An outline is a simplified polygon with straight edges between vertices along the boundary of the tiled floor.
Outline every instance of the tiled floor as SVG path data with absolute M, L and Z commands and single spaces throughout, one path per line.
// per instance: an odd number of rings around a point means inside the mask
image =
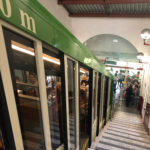
M 107 124 L 100 135 L 97 137 L 94 143 L 92 143 L 91 150 L 93 149 L 96 150 L 150 150 L 150 136 L 148 136 L 141 119 L 140 115 L 132 108 L 126 109 L 125 107 L 121 106 L 120 108 L 115 114 L 112 120 L 107 123 Z M 130 110 L 133 110 L 133 113 L 131 113 L 132 111 Z

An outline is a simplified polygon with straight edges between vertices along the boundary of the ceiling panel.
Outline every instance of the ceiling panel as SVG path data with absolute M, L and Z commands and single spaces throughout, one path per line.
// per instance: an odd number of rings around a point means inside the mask
M 59 0 L 58 3 L 63 5 L 67 10 L 68 11 L 70 16 L 78 16 L 83 17 L 81 16 L 88 17 L 128 17 L 150 17 L 150 0 Z
M 71 4 L 67 4 L 69 5 L 64 5 L 71 14 L 84 13 L 105 13 L 105 10 L 103 5 L 97 4 L 75 4 L 77 5 Z

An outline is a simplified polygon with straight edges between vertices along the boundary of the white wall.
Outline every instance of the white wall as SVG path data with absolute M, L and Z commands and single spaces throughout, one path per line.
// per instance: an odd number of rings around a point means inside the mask
M 80 18 L 72 18 L 72 31 L 75 35 L 81 42 L 83 42 L 92 37 L 99 34 L 113 34 L 118 35 L 126 39 L 134 45 L 137 49 L 137 50 L 141 52 L 142 50 L 147 56 L 149 53 L 150 48 L 149 46 L 145 46 L 143 45 L 143 41 L 140 36 L 141 31 L 145 28 L 150 28 L 150 19 L 148 18 L 84 18 L 78 17 Z
M 58 5 L 57 1 L 59 0 L 38 0 L 47 10 L 61 22 L 69 31 L 72 31 L 71 20 L 71 19 L 68 14 L 68 13 L 64 7 L 61 6 L 63 5 Z

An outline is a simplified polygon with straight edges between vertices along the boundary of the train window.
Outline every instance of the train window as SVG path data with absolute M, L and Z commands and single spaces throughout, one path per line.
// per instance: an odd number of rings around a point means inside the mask
M 2 135 L 1 132 L 1 128 L 0 131 L 0 150 L 4 150 L 3 143 Z
M 79 104 L 80 112 L 79 110 L 80 116 L 79 114 L 80 118 L 80 149 L 82 149 L 86 141 L 89 140 L 89 136 L 88 131 L 89 127 L 88 126 L 89 118 L 88 114 L 89 110 L 89 71 L 86 69 L 82 67 L 80 67 L 80 99 Z
M 12 78 L 13 84 L 16 100 L 19 118 L 22 134 L 23 138 L 24 146 L 26 150 L 35 149 L 45 149 L 45 144 L 43 132 L 43 128 L 41 112 L 41 106 L 40 101 L 39 88 L 37 74 L 35 59 L 35 54 L 34 45 L 33 41 L 32 41 L 21 36 L 6 29 L 4 29 L 5 41 L 7 49 L 8 56 L 9 62 Z
M 61 54 L 54 53 L 52 54 L 50 50 L 52 49 L 50 48 L 43 48 L 43 56 L 45 72 L 46 84 L 47 95 L 48 103 L 49 116 L 50 124 L 51 135 L 52 149 L 56 149 L 63 144 L 63 122 L 62 101 L 62 80 L 60 68 L 60 59 L 55 57 L 57 57 Z
M 104 91 L 104 97 L 103 110 L 103 116 L 104 124 L 106 124 L 107 112 L 107 105 L 108 101 L 107 103 L 108 97 L 108 77 L 105 77 L 105 81 L 103 82 L 105 82 Z
M 101 105 L 102 99 L 101 101 L 101 96 L 102 92 L 101 94 L 102 90 L 102 86 L 101 77 L 101 73 L 98 73 L 98 98 L 97 111 L 97 120 L 98 118 L 97 127 L 97 135 L 98 137 L 100 124 L 101 120 L 101 116 L 100 118 L 101 114 L 101 108 L 102 110 Z
M 69 99 L 68 97 L 69 101 L 69 117 L 70 133 L 70 140 L 71 150 L 74 150 L 76 147 L 76 124 L 75 119 L 76 117 L 75 113 L 76 115 L 75 106 L 75 62 L 69 59 L 67 60 L 68 68 L 68 95 Z
M 96 90 L 97 86 L 97 74 L 95 71 L 94 76 L 94 80 L 93 78 L 94 81 L 93 94 L 92 106 L 93 114 L 92 119 L 93 117 L 93 124 L 96 118 L 96 100 L 97 94 Z

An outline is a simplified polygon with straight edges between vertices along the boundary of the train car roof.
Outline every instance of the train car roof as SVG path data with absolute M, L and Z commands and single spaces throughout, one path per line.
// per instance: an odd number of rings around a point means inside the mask
M 113 78 L 113 76 L 110 72 L 105 69 L 105 65 L 101 63 L 97 57 L 89 50 L 68 30 L 52 15 L 36 0 L 9 0 L 11 6 L 7 6 L 5 2 L 4 4 L 2 1 L 4 7 L 3 11 L 0 11 L 0 18 L 12 24 L 37 38 L 42 41 L 49 44 L 59 50 L 63 52 L 67 55 L 74 58 L 75 59 L 82 63 L 111 78 Z M 5 9 L 10 9 L 8 13 L 8 10 Z M 24 22 L 24 27 L 23 24 L 23 20 Z

